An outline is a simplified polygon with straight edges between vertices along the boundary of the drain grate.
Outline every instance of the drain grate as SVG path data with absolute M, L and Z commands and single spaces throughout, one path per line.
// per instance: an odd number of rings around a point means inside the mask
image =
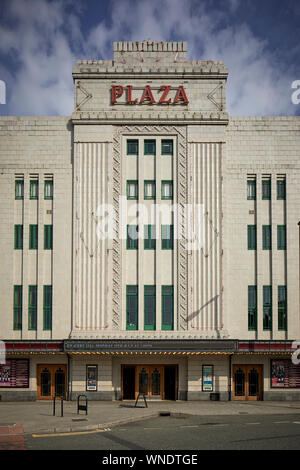
M 72 421 L 77 421 L 75 422 L 80 421 L 88 421 L 88 419 L 86 418 L 72 418 Z

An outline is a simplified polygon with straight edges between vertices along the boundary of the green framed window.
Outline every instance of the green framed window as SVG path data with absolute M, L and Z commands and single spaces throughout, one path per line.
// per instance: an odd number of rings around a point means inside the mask
M 127 249 L 136 250 L 138 249 L 138 226 L 134 225 L 127 225 Z
M 15 199 L 18 200 L 23 200 L 24 198 L 24 180 L 18 179 L 19 180 L 15 180 Z
M 44 249 L 49 250 L 53 249 L 53 225 L 44 225 Z
M 169 139 L 163 139 L 161 142 L 161 154 L 164 155 L 168 155 L 173 156 L 173 140 Z
M 288 331 L 287 330 L 287 290 L 286 286 L 278 286 L 278 330 Z
M 145 225 L 144 228 L 144 249 L 149 250 L 155 250 L 156 248 L 156 226 L 154 225 Z
M 13 302 L 14 306 L 13 321 L 13 329 L 16 330 L 21 330 L 22 328 L 22 285 L 14 285 Z
M 126 330 L 137 330 L 138 328 L 138 286 L 136 285 L 127 285 L 126 288 Z
M 156 182 L 153 180 L 145 180 L 144 183 L 144 199 L 147 200 L 152 200 L 156 199 Z
M 161 226 L 162 244 L 162 249 L 165 250 L 172 250 L 174 246 L 174 240 L 173 229 L 173 225 L 163 225 Z
M 277 182 L 277 199 L 280 200 L 285 200 L 286 198 L 286 180 L 284 179 L 278 179 Z
M 256 225 L 248 225 L 248 250 L 256 250 Z
M 38 180 L 36 179 L 32 180 L 30 180 L 30 199 L 33 200 L 37 200 L 38 198 Z
M 250 285 L 252 286 L 248 286 L 248 330 L 252 330 L 256 331 L 257 329 L 257 286 L 256 286 Z
M 263 329 L 271 331 L 272 329 L 272 286 L 263 286 Z
M 247 182 L 247 199 L 250 200 L 256 200 L 256 180 L 254 179 L 248 179 Z
M 37 286 L 35 285 L 31 285 L 29 286 L 28 299 L 28 329 L 31 330 L 36 330 L 37 328 Z
M 173 286 L 162 286 L 162 330 L 173 330 L 174 328 L 174 290 Z
M 52 200 L 53 198 L 53 180 L 51 179 L 47 180 L 45 180 L 44 185 L 44 199 L 47 200 Z
M 38 225 L 36 224 L 33 224 L 29 225 L 29 249 L 38 249 Z
M 144 286 L 144 329 L 147 330 L 155 330 L 156 328 L 156 286 L 151 285 L 148 285 Z
M 172 200 L 173 198 L 173 181 L 167 180 L 163 180 L 161 184 L 161 199 L 164 200 Z
M 269 179 L 265 180 L 262 180 L 262 199 L 265 200 L 270 200 L 271 198 L 271 180 Z
M 127 142 L 127 155 L 133 155 L 137 156 L 139 148 L 138 141 L 137 139 L 128 139 Z
M 271 233 L 271 225 L 263 225 L 262 228 L 262 233 L 263 241 L 262 246 L 263 244 L 263 250 L 269 250 L 272 248 Z
M 144 143 L 144 155 L 156 155 L 156 141 L 153 139 L 149 140 L 145 140 Z
M 127 200 L 137 200 L 138 198 L 138 181 L 136 180 L 127 180 Z
M 286 225 L 278 225 L 277 228 L 277 246 L 278 250 L 285 250 L 286 248 Z
M 23 249 L 23 225 L 20 225 L 18 224 L 14 226 L 14 249 Z
M 46 330 L 52 330 L 52 285 L 44 285 L 43 288 L 43 329 Z

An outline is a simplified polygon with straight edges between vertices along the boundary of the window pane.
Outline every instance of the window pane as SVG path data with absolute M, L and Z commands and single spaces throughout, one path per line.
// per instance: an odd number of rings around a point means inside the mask
M 15 199 L 23 199 L 24 197 L 24 181 L 22 180 L 16 180 L 15 183 Z
M 38 180 L 31 180 L 30 183 L 30 199 L 38 199 Z
M 163 181 L 162 184 L 162 199 L 172 199 L 173 197 L 173 182 L 171 181 Z
M 144 195 L 145 199 L 154 199 L 155 197 L 155 181 L 145 181 L 144 184 Z
M 145 155 L 155 155 L 156 151 L 156 144 L 155 140 L 145 140 L 144 145 L 144 151 Z
M 173 155 L 173 140 L 162 140 L 162 155 Z
M 127 140 L 127 154 L 130 155 L 138 155 L 138 140 Z
M 254 180 L 248 180 L 247 183 L 247 199 L 251 200 L 255 200 L 256 198 L 256 181 Z
M 44 195 L 45 199 L 52 199 L 53 197 L 53 181 L 51 180 L 46 180 L 45 183 L 45 190 Z
M 286 196 L 286 181 L 284 180 L 278 180 L 277 183 L 277 199 L 285 200 Z
M 262 182 L 262 198 L 265 199 L 271 199 L 271 181 L 269 180 L 265 180 L 263 181 Z

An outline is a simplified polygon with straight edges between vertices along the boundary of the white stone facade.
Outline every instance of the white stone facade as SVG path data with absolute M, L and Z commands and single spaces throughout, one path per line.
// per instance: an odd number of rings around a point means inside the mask
M 172 367 L 176 385 L 176 399 L 209 399 L 210 395 L 203 388 L 202 366 L 213 365 L 213 392 L 218 392 L 223 400 L 235 398 L 234 365 L 259 365 L 262 383 L 259 398 L 299 398 L 299 388 L 276 389 L 271 383 L 271 360 L 291 359 L 291 343 L 300 336 L 299 295 L 299 247 L 300 121 L 298 117 L 229 117 L 226 111 L 226 82 L 228 71 L 221 61 L 187 61 L 185 43 L 114 43 L 114 61 L 79 61 L 73 72 L 75 88 L 74 113 L 69 117 L 0 117 L 0 186 L 1 212 L 0 319 L 1 338 L 11 346 L 7 358 L 30 358 L 30 387 L 21 389 L 0 387 L 2 397 L 39 397 L 37 365 L 65 364 L 67 372 L 66 384 L 69 399 L 86 392 L 91 399 L 124 399 L 126 375 L 130 368 L 157 366 L 161 372 L 161 398 L 168 394 L 166 367 Z M 138 250 L 128 250 L 126 237 L 122 239 L 118 230 L 141 221 L 141 206 L 154 213 L 148 223 L 157 227 L 156 250 L 144 250 L 142 221 Z M 191 207 L 191 219 L 184 213 L 177 223 L 182 237 L 174 240 L 173 249 L 162 249 L 159 207 Z M 127 328 L 126 286 L 137 286 L 138 307 L 135 329 Z M 163 325 L 162 286 L 173 286 L 173 326 L 167 330 Z M 150 329 L 145 327 L 144 286 L 155 286 L 155 322 Z M 197 229 L 195 214 L 200 207 L 204 241 L 199 250 L 191 249 L 184 228 Z M 100 212 L 104 206 L 112 208 L 116 226 L 112 237 L 101 239 L 98 232 L 104 228 Z M 248 286 L 257 286 L 256 329 L 248 329 Z M 281 329 L 278 324 L 278 286 L 285 286 L 287 294 L 287 327 Z M 52 285 L 52 329 L 44 328 L 43 288 Z M 264 329 L 263 286 L 272 287 L 272 326 Z M 14 328 L 14 286 L 22 286 L 22 328 Z M 36 328 L 29 328 L 29 286 L 37 286 Z M 96 392 L 87 391 L 87 365 L 98 365 Z M 53 225 L 53 246 L 49 251 L 44 248 L 44 225 Z M 38 225 L 38 249 L 29 249 L 29 225 Z M 155 181 L 156 200 L 144 199 L 144 181 Z M 162 181 L 173 181 L 173 200 L 162 200 Z M 138 200 L 126 200 L 128 180 L 138 183 Z M 247 248 L 247 228 L 256 225 L 256 250 Z M 286 249 L 277 248 L 277 226 L 286 226 Z M 15 225 L 23 225 L 23 249 L 16 249 L 14 243 Z M 265 225 L 271 226 L 271 249 L 263 250 L 262 231 Z M 256 181 L 256 200 L 247 200 L 247 182 L 249 178 Z M 44 198 L 44 181 L 53 180 L 53 200 Z M 277 200 L 277 179 L 285 180 L 286 198 Z M 173 140 L 173 156 L 162 155 L 162 141 Z M 271 199 L 262 199 L 262 183 L 265 179 L 271 182 Z M 24 181 L 24 198 L 15 199 L 15 183 L 18 179 Z M 138 156 L 127 154 L 127 140 L 138 141 Z M 145 155 L 145 140 L 156 141 L 156 155 Z M 38 178 L 38 199 L 30 199 L 30 182 Z M 201 343 L 218 339 L 220 347 L 204 349 Z M 47 356 L 49 344 L 61 343 L 61 350 Z M 83 340 L 93 345 L 90 353 L 78 346 Z M 171 348 L 158 350 L 158 341 L 167 341 Z M 231 350 L 221 349 L 231 339 L 237 346 Z M 116 348 L 117 341 L 127 341 L 127 347 Z M 197 340 L 200 347 L 189 348 L 189 342 Z M 179 339 L 185 344 L 181 349 L 174 349 Z M 42 344 L 41 351 L 34 352 L 34 343 Z M 69 341 L 73 344 L 72 352 L 63 345 Z M 138 348 L 135 342 L 141 340 L 148 344 Z M 158 103 L 167 90 L 166 102 Z M 96 341 L 108 345 L 97 349 Z M 146 350 L 152 341 L 153 351 Z M 169 224 L 177 224 L 173 216 Z M 131 222 L 138 212 L 137 222 Z

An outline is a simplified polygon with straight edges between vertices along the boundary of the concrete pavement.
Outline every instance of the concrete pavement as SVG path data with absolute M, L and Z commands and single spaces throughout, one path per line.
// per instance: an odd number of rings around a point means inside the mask
M 56 405 L 56 416 L 53 416 L 53 401 L 23 402 L 0 402 L 0 426 L 11 426 L 16 424 L 21 425 L 25 434 L 39 434 L 84 431 L 109 428 L 127 423 L 158 416 L 162 413 L 169 413 L 173 415 L 199 415 L 203 416 L 226 415 L 284 415 L 300 413 L 300 402 L 273 402 L 269 401 L 249 402 L 212 402 L 208 401 L 194 402 L 179 401 L 175 402 L 167 401 L 148 401 L 148 408 L 144 407 L 144 401 L 140 400 L 136 409 L 133 402 L 128 401 L 100 402 L 88 402 L 88 416 L 83 410 L 77 415 L 77 401 L 64 401 L 64 416 L 61 417 L 60 401 Z

